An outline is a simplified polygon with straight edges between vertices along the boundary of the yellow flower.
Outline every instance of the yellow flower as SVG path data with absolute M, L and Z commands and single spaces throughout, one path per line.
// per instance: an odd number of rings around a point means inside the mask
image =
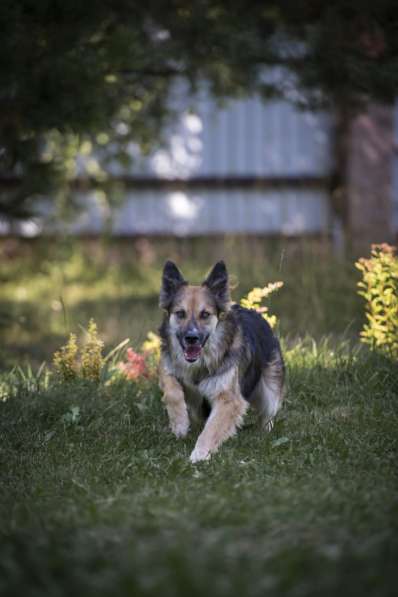
M 160 359 L 161 340 L 159 336 L 153 332 L 149 331 L 146 339 L 141 346 L 141 350 L 145 353 L 151 354 Z
M 277 319 L 275 315 L 270 315 L 267 307 L 261 304 L 263 300 L 267 298 L 272 293 L 278 290 L 283 286 L 283 282 L 280 281 L 271 283 L 262 288 L 258 287 L 253 288 L 247 295 L 241 299 L 240 304 L 243 307 L 256 310 L 269 324 L 272 328 L 277 324 Z

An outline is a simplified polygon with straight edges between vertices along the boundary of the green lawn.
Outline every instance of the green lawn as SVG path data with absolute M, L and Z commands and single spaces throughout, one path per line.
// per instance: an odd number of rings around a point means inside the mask
M 398 551 L 397 471 L 398 373 L 395 365 L 362 351 L 358 354 L 308 343 L 288 351 L 289 394 L 273 434 L 264 435 L 249 417 L 247 427 L 225 445 L 210 463 L 193 466 L 187 461 L 198 431 L 193 431 L 187 440 L 176 440 L 170 435 L 156 384 L 143 386 L 128 381 L 101 388 L 84 381 L 63 385 L 51 384 L 47 390 L 27 391 L 22 383 L 17 395 L 0 404 L 1 466 L 1 521 L 0 594 L 4 595 L 203 595 L 392 595 L 396 590 Z
M 286 284 L 270 305 L 280 318 L 280 328 L 286 355 L 289 392 L 273 433 L 265 435 L 249 415 L 246 426 L 208 463 L 193 466 L 187 461 L 198 431 L 194 429 L 186 440 L 177 440 L 170 434 L 155 379 L 138 384 L 121 380 L 107 386 L 80 380 L 63 385 L 52 377 L 47 382 L 9 372 L 13 363 L 33 363 L 33 370 L 65 340 L 65 334 L 94 317 L 110 348 L 128 336 L 138 342 L 158 324 L 157 293 L 161 263 L 166 253 L 175 257 L 194 280 L 216 258 L 216 250 L 193 245 L 180 253 L 168 246 L 148 264 L 132 250 L 119 253 L 112 247 L 91 253 L 71 247 L 26 251 L 6 261 L 1 273 L 0 302 L 4 340 L 1 351 L 0 396 L 11 396 L 0 404 L 0 596 L 177 596 L 323 596 L 350 595 L 382 597 L 396 593 L 398 552 L 398 370 L 397 365 L 367 351 L 353 342 L 362 317 L 355 291 L 356 278 L 351 262 L 338 262 L 294 247 L 282 259 L 279 250 L 248 249 L 224 246 L 225 255 L 240 283 L 234 295 L 238 297 L 252 286 L 281 278 Z M 318 340 L 298 340 L 309 332 Z

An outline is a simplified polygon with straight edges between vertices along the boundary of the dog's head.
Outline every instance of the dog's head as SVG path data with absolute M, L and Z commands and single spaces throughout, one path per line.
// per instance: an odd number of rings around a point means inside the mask
M 169 331 L 176 336 L 186 361 L 192 363 L 198 360 L 207 341 L 216 328 L 220 317 L 229 309 L 230 301 L 227 270 L 224 262 L 220 261 L 215 265 L 203 283 L 199 286 L 189 285 L 173 262 L 167 261 L 164 267 L 159 301 L 160 307 L 167 312 L 169 321 Z

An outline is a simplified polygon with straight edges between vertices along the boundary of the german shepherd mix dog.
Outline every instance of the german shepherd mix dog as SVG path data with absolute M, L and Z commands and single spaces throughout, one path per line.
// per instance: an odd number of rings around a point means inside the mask
M 190 457 L 192 463 L 209 459 L 226 439 L 234 435 L 241 424 L 249 403 L 258 411 L 265 430 L 271 430 L 275 416 L 282 403 L 284 380 L 284 366 L 279 343 L 267 322 L 256 312 L 231 303 L 229 293 L 228 274 L 223 260 L 217 263 L 203 283 L 199 286 L 189 285 L 174 263 L 168 260 L 164 267 L 160 297 L 160 306 L 165 312 L 160 331 L 162 343 L 160 370 L 160 382 L 172 432 L 178 437 L 184 437 L 188 432 L 190 424 L 189 414 L 193 421 L 207 420 Z

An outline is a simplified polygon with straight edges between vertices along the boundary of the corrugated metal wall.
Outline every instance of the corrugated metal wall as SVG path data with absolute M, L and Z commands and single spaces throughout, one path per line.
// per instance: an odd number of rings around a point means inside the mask
M 217 176 L 221 177 L 320 176 L 329 175 L 331 168 L 331 143 L 332 125 L 330 116 L 324 113 L 302 112 L 286 101 L 270 101 L 265 103 L 258 97 L 232 101 L 221 108 L 207 94 L 202 93 L 194 104 L 190 103 L 180 90 L 181 97 L 173 101 L 179 108 L 180 117 L 175 126 L 167 132 L 167 149 L 159 150 L 144 160 L 138 160 L 132 172 L 138 175 L 171 178 L 206 177 Z M 190 105 L 195 109 L 194 113 L 188 110 Z
M 140 156 L 137 146 L 131 144 L 130 149 L 135 158 L 133 167 L 128 171 L 116 162 L 109 165 L 110 175 L 127 177 L 131 179 L 126 191 L 124 204 L 112 214 L 110 227 L 115 235 L 158 234 L 193 235 L 219 233 L 277 234 L 292 235 L 327 232 L 330 228 L 330 215 L 327 179 L 332 169 L 332 144 L 333 124 L 330 115 L 323 113 L 302 112 L 286 101 L 263 102 L 258 96 L 230 101 L 221 106 L 203 89 L 195 98 L 190 98 L 183 83 L 176 83 L 171 94 L 170 102 L 178 117 L 165 133 L 166 144 L 147 157 Z M 72 234 L 98 234 L 106 225 L 109 230 L 108 212 L 100 195 L 92 192 L 78 196 L 85 208 L 69 229 Z M 22 233 L 35 234 L 43 230 L 41 221 L 33 226 L 30 222 L 22 229 Z M 79 156 L 78 166 L 83 172 L 85 156 Z M 170 181 L 180 181 L 177 190 Z M 145 179 L 145 186 L 133 183 Z M 228 184 L 223 186 L 222 180 L 227 180 Z
M 231 233 L 296 235 L 314 233 L 327 230 L 329 209 L 327 194 L 319 191 L 289 188 L 278 191 L 258 191 L 245 189 L 215 190 L 197 188 L 192 191 L 152 191 L 128 192 L 124 206 L 115 212 L 112 219 L 112 230 L 115 235 L 157 234 L 196 235 Z M 74 233 L 99 233 L 103 227 L 104 218 L 96 200 L 95 193 L 83 196 L 85 204 L 89 203 L 90 208 L 82 213 L 73 226 Z
M 126 171 L 118 163 L 110 164 L 111 173 L 147 181 L 145 189 L 132 185 L 126 192 L 125 204 L 113 215 L 112 228 L 114 234 L 166 234 L 187 235 L 221 233 L 280 234 L 291 235 L 326 232 L 329 228 L 329 196 L 326 180 L 332 169 L 331 152 L 333 126 L 330 115 L 323 113 L 302 112 L 286 101 L 271 101 L 265 104 L 259 97 L 230 101 L 221 107 L 203 90 L 196 98 L 189 98 L 182 84 L 176 84 L 170 101 L 173 108 L 179 115 L 175 123 L 165 132 L 166 146 L 155 151 L 148 157 L 137 156 L 137 148 L 131 147 L 136 156 L 133 168 Z M 96 206 L 95 194 L 90 194 L 90 210 L 81 216 L 73 229 L 77 233 L 99 232 L 104 224 L 101 210 Z M 167 181 L 186 180 L 185 186 L 177 190 L 167 187 Z M 266 180 L 267 185 L 240 185 L 242 179 Z M 164 185 L 150 185 L 150 179 L 166 181 Z M 220 179 L 229 180 L 228 188 L 223 188 Z M 277 177 L 278 185 L 272 182 Z

